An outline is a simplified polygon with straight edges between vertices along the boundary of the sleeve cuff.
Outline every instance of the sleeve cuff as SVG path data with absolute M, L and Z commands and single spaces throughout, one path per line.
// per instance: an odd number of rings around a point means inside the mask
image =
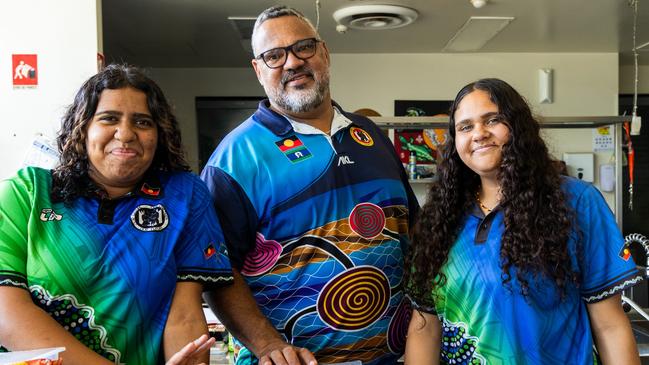
M 0 270 L 0 286 L 10 286 L 15 287 L 22 288 L 29 291 L 29 286 L 28 286 L 26 278 L 24 274 L 14 271 Z
M 634 269 L 631 273 L 616 281 L 602 288 L 595 290 L 581 292 L 582 298 L 586 303 L 595 303 L 617 294 L 624 290 L 637 284 L 645 279 L 644 273 L 637 269 Z
M 197 282 L 203 284 L 204 291 L 228 285 L 233 283 L 234 279 L 232 271 L 211 272 L 197 271 L 182 271 L 177 274 L 177 281 L 182 282 L 190 281 L 191 282 Z
M 414 298 L 407 294 L 405 296 L 407 301 L 408 300 L 409 300 L 412 308 L 417 311 L 426 313 L 434 315 L 438 315 L 435 307 L 433 306 L 425 305 L 417 302 Z

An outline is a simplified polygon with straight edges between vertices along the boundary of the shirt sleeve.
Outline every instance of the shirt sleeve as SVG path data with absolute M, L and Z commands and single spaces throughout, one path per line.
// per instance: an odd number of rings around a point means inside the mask
M 201 174 L 201 179 L 206 183 L 209 190 L 222 228 L 232 265 L 238 269 L 242 268 L 247 254 L 255 248 L 258 219 L 256 210 L 239 184 L 229 175 L 220 168 L 207 165 Z
M 175 249 L 175 255 L 177 266 L 177 280 L 199 282 L 203 284 L 205 290 L 231 283 L 234 281 L 231 267 L 223 237 L 222 231 L 210 200 L 208 190 L 200 180 L 194 177 L 194 186 L 190 206 L 191 211 L 189 215 L 179 241 Z
M 26 275 L 27 249 L 27 224 L 30 216 L 31 198 L 30 192 L 34 186 L 27 179 L 14 178 L 9 180 L 0 181 L 0 285 L 18 287 L 28 290 L 28 283 Z M 20 174 L 26 173 L 23 169 Z
M 583 253 L 580 258 L 581 276 L 581 296 L 586 302 L 591 303 L 597 302 L 616 294 L 629 287 L 634 285 L 643 280 L 643 275 L 637 268 L 632 258 L 624 250 L 624 239 L 617 225 L 613 214 L 601 194 L 594 186 L 589 184 L 578 198 L 575 210 L 576 217 L 579 229 L 577 233 L 580 244 L 577 248 Z

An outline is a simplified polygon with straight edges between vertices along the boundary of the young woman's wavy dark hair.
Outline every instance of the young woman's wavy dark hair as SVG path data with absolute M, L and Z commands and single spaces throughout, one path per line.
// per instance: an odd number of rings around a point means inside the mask
M 462 162 L 455 147 L 455 125 L 454 114 L 464 97 L 475 90 L 485 91 L 506 121 L 510 131 L 510 139 L 503 147 L 503 158 L 498 178 L 501 189 L 500 206 L 503 210 L 505 230 L 503 234 L 500 255 L 503 284 L 510 285 L 514 275 L 524 296 L 528 295 L 531 280 L 543 277 L 553 280 L 562 298 L 569 283 L 577 283 L 577 275 L 572 267 L 568 247 L 569 236 L 572 231 L 573 213 L 566 204 L 566 197 L 561 188 L 561 179 L 556 161 L 551 158 L 547 148 L 539 134 L 540 128 L 524 98 L 507 83 L 498 79 L 482 79 L 462 87 L 451 107 L 449 123 L 449 138 L 442 152 L 442 160 L 438 169 L 439 181 L 431 187 L 426 204 L 423 208 L 413 233 L 413 243 L 406 261 L 406 278 L 409 294 L 423 303 L 433 304 L 431 292 L 435 287 L 444 285 L 447 279 L 440 270 L 447 260 L 450 249 L 457 237 L 468 210 L 473 207 L 480 184 L 480 177 Z
M 106 89 L 134 88 L 146 94 L 148 107 L 154 121 L 158 128 L 158 136 L 157 147 L 152 163 L 148 171 L 160 170 L 165 171 L 189 171 L 190 167 L 186 161 L 181 141 L 181 135 L 177 120 L 161 89 L 138 68 L 131 66 L 114 64 L 107 67 L 86 81 L 77 93 L 73 103 L 67 110 L 62 120 L 62 126 L 57 138 L 58 150 L 60 154 L 59 163 L 52 171 L 52 200 L 70 203 L 84 193 L 92 184 L 88 173 L 89 169 L 89 161 L 86 149 L 87 128 L 95 113 L 102 92 Z

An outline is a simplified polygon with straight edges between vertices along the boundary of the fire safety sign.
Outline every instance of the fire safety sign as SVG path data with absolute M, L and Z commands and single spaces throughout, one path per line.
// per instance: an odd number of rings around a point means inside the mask
M 12 71 L 13 87 L 36 87 L 38 84 L 38 75 L 37 54 L 12 54 Z

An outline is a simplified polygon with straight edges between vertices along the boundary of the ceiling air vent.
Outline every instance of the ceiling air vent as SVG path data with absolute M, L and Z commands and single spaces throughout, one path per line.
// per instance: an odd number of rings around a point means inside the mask
M 415 10 L 401 6 L 385 5 L 360 5 L 343 8 L 338 10 L 333 13 L 334 19 L 341 25 L 356 29 L 365 30 L 377 30 L 390 29 L 402 27 L 411 23 L 417 18 L 418 14 Z
M 243 48 L 248 52 L 252 53 L 252 48 L 250 43 L 256 17 L 242 17 L 230 16 L 226 19 L 228 19 L 239 36 L 239 40 Z

